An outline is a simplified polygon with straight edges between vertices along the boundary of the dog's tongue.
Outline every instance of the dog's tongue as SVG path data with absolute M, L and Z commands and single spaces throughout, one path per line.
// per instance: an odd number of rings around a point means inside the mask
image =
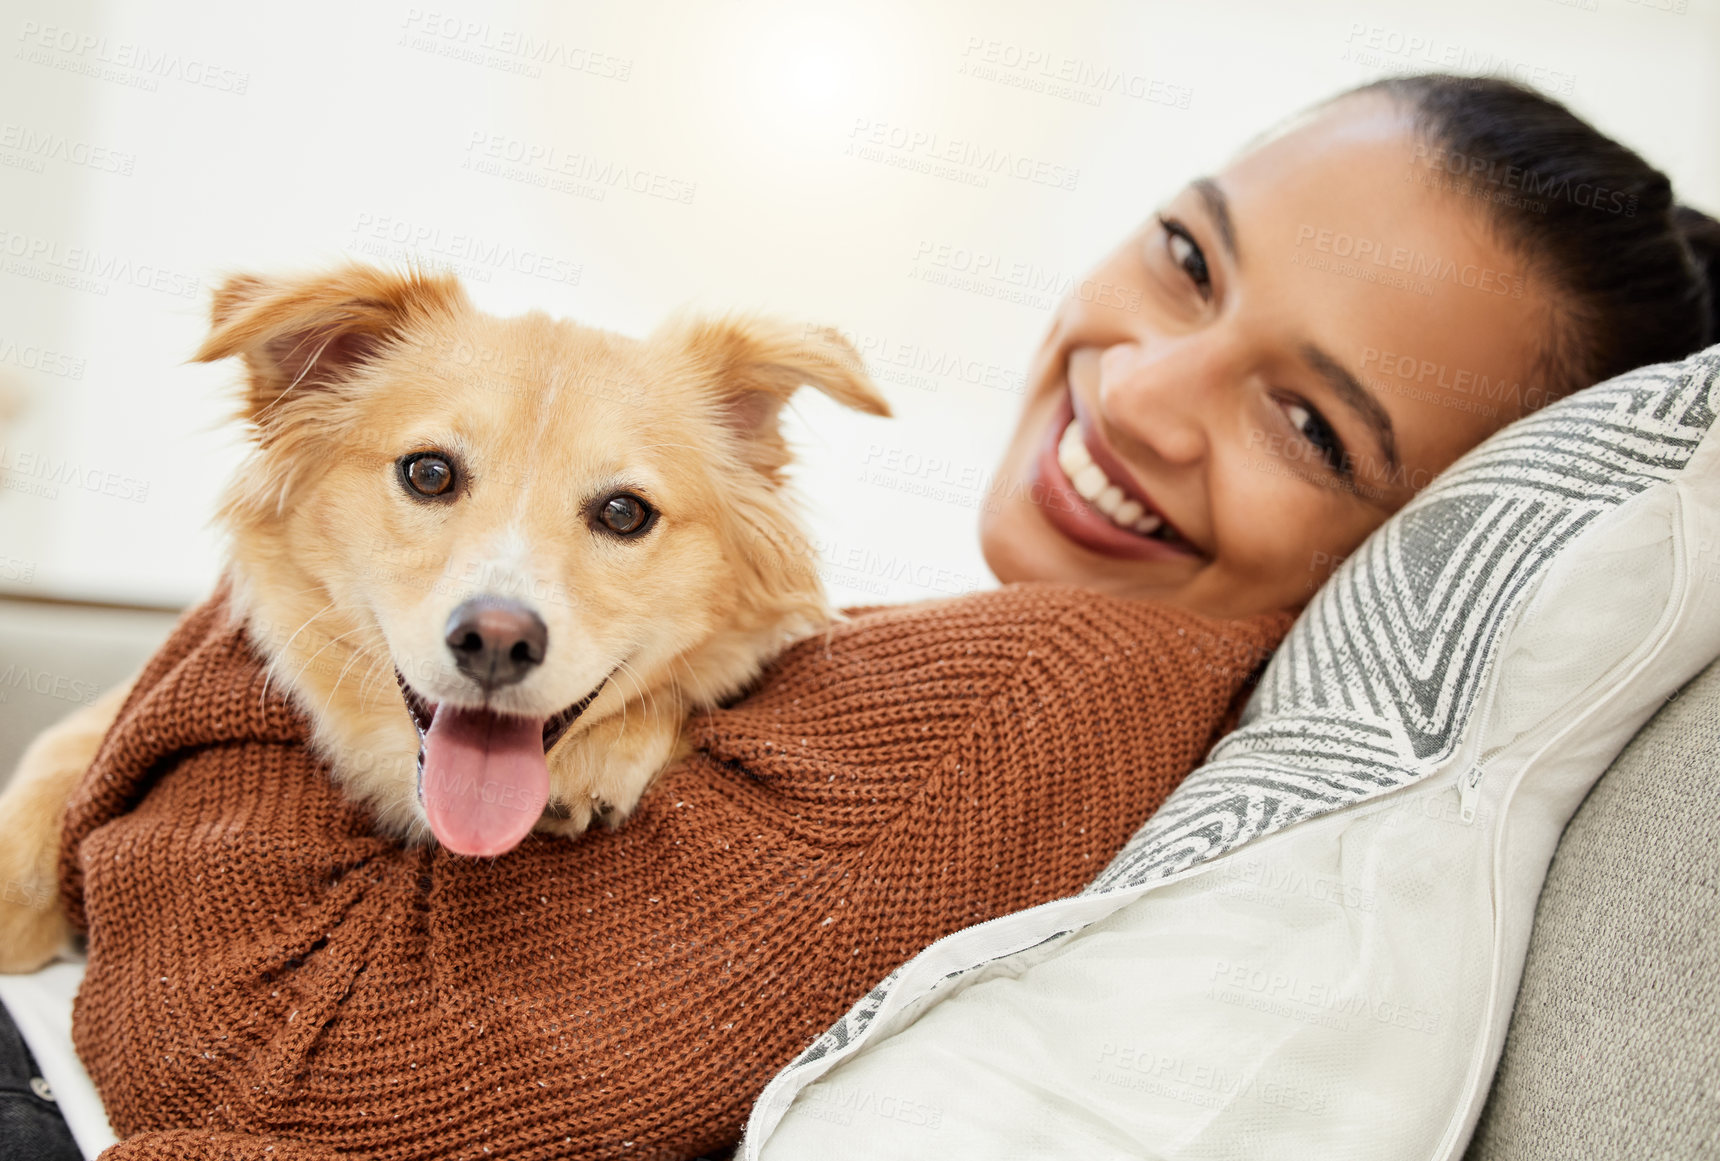
M 499 856 L 517 845 L 540 818 L 548 802 L 548 772 L 543 746 L 543 719 L 500 716 L 488 711 L 438 706 L 423 742 L 423 801 L 434 837 L 448 850 L 468 856 Z

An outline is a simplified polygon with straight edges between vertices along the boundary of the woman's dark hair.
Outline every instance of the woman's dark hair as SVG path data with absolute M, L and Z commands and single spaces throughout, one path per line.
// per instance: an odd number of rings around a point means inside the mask
M 1477 198 L 1500 242 L 1526 264 L 1528 276 L 1551 290 L 1556 309 L 1538 359 L 1537 376 L 1554 398 L 1639 366 L 1678 359 L 1720 340 L 1720 221 L 1675 202 L 1667 176 L 1560 104 L 1521 84 L 1493 77 L 1424 74 L 1388 78 L 1343 94 L 1382 92 L 1412 114 L 1417 140 L 1413 163 L 1426 169 L 1425 183 Z

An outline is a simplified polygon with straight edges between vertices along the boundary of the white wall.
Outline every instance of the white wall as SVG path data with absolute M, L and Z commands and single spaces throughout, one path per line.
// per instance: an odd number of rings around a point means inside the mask
M 233 429 L 224 425 L 233 368 L 185 365 L 203 330 L 208 288 L 225 270 L 305 267 L 346 253 L 398 259 L 408 252 L 458 267 L 480 305 L 503 313 L 534 307 L 637 334 L 679 305 L 758 307 L 839 325 L 865 348 L 900 414 L 893 422 L 855 417 L 804 395 L 795 432 L 839 601 L 908 599 L 990 583 L 977 549 L 977 504 L 1015 412 L 1013 392 L 1051 313 L 1048 294 L 1011 302 L 996 271 L 1031 267 L 1037 278 L 1075 277 L 1158 200 L 1300 105 L 1393 68 L 1509 66 L 1668 169 L 1686 201 L 1720 208 L 1720 0 L 1448 0 L 1226 0 L 1204 3 L 990 0 L 650 0 L 252 5 L 124 0 L 3 0 L 0 12 L 0 378 L 26 405 L 0 436 L 0 592 L 172 604 L 194 601 L 214 578 L 217 548 L 205 526 L 219 485 L 236 461 Z M 904 169 L 909 150 L 851 151 L 873 129 L 1008 150 L 1072 178 L 1073 190 L 980 172 L 976 184 Z M 548 166 L 621 167 L 645 192 L 554 177 Z M 484 171 L 489 149 L 545 156 L 515 176 Z M 1045 69 L 1121 77 L 1122 90 L 1046 82 Z M 972 289 L 937 282 L 963 262 L 981 266 Z

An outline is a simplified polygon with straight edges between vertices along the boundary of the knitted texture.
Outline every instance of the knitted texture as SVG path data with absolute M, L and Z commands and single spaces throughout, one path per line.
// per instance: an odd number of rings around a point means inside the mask
M 667 770 L 621 829 L 568 840 L 534 836 L 498 860 L 470 859 L 378 838 L 307 748 L 307 725 L 263 680 L 263 669 L 220 595 L 188 615 L 146 669 L 69 808 L 62 854 L 63 898 L 88 937 L 88 970 L 74 1009 L 74 1040 L 121 1140 L 104 1158 L 686 1158 L 734 1143 L 763 1084 L 879 979 L 932 941 L 961 927 L 1077 892 L 1197 763 L 1235 713 L 1254 671 L 1291 623 L 1285 613 L 1227 622 L 1064 585 L 1026 584 L 936 602 L 855 609 L 851 620 L 785 651 L 743 700 L 692 719 L 693 754 Z

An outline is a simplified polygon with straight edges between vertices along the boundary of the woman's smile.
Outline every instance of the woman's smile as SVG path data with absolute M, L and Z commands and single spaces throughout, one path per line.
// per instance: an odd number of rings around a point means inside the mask
M 1133 561 L 1198 561 L 1201 557 L 1138 479 L 1124 467 L 1096 430 L 1091 416 L 1072 387 L 1065 390 L 1050 423 L 1045 428 L 1028 492 L 1053 528 L 1079 546 L 1104 556 Z

